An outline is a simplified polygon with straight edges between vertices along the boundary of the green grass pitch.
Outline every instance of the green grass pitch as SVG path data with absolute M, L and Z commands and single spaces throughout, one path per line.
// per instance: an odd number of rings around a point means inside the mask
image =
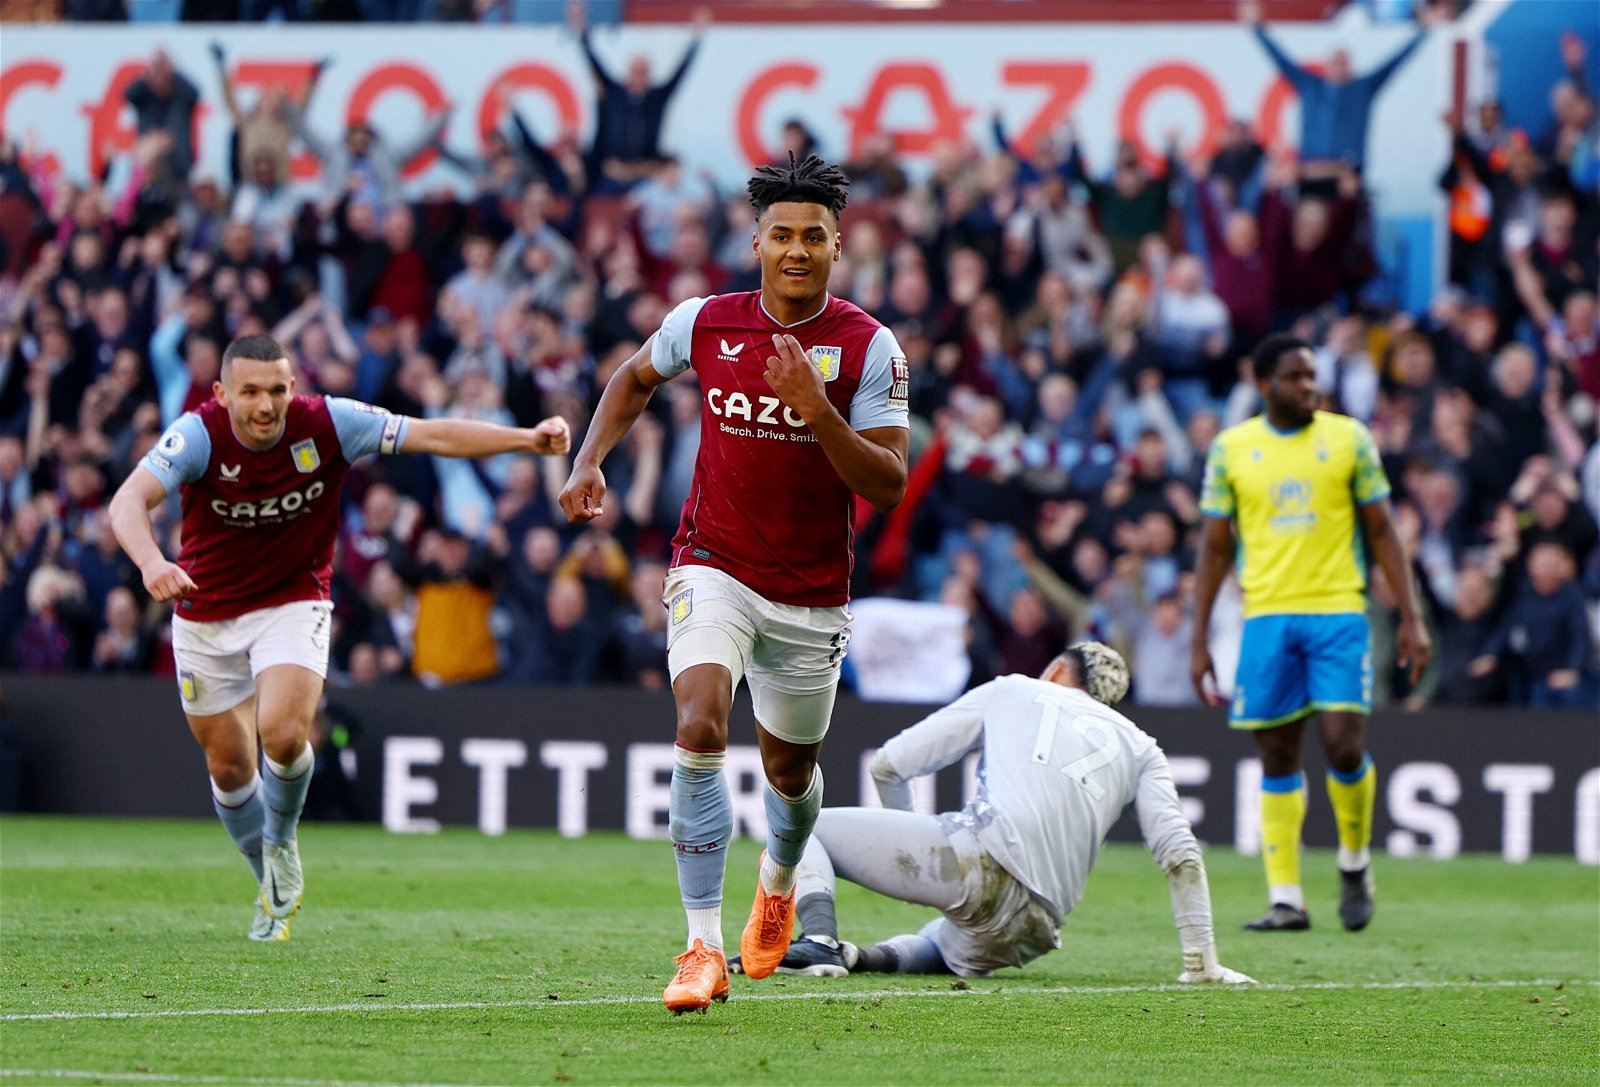
M 1133 845 L 1107 848 L 1057 953 L 991 980 L 870 976 L 841 979 L 734 979 L 733 999 L 703 1015 L 671 1016 L 658 1004 L 683 932 L 669 847 L 607 834 L 569 842 L 547 832 L 515 832 L 494 840 L 464 829 L 429 837 L 394 837 L 372 827 L 306 825 L 301 834 L 309 891 L 288 945 L 250 944 L 251 879 L 216 824 L 7 817 L 0 829 L 0 1087 L 18 1083 L 775 1084 L 1293 1083 L 1600 1083 L 1600 872 L 1557 857 L 1514 866 L 1483 856 L 1442 863 L 1378 859 L 1379 912 L 1371 930 L 1351 935 L 1338 928 L 1331 855 L 1310 853 L 1305 872 L 1315 929 L 1303 934 L 1243 934 L 1237 926 L 1262 906 L 1260 863 L 1217 848 L 1208 858 L 1223 961 L 1268 983 L 1247 991 L 1192 990 L 1172 984 L 1180 967 L 1165 882 L 1146 853 Z M 916 928 L 928 912 L 843 887 L 838 910 L 845 937 L 868 941 Z M 726 931 L 735 944 L 753 886 L 757 846 L 739 841 L 731 852 Z

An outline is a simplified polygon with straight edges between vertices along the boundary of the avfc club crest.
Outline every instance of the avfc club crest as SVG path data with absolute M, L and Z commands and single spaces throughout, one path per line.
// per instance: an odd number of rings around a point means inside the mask
M 687 619 L 692 612 L 693 604 L 692 600 L 693 592 L 692 587 L 677 594 L 670 603 L 669 607 L 671 623 L 677 624 Z
M 320 457 L 313 438 L 291 444 L 290 452 L 297 470 L 302 473 L 310 473 L 316 471 L 320 466 Z
M 813 346 L 810 350 L 810 357 L 812 362 L 817 368 L 825 382 L 830 382 L 836 379 L 841 371 L 842 348 L 833 346 Z

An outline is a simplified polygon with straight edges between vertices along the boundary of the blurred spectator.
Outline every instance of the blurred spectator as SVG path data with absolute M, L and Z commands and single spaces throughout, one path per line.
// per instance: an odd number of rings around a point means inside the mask
M 1105 181 L 1097 181 L 1088 175 L 1075 137 L 1071 143 L 1068 160 L 1068 178 L 1084 185 L 1111 252 L 1115 271 L 1118 275 L 1134 263 L 1140 241 L 1148 235 L 1164 232 L 1169 209 L 1169 179 L 1175 168 L 1176 154 L 1176 133 L 1171 133 L 1167 145 L 1167 162 L 1153 175 L 1140 160 L 1136 146 L 1127 140 L 1118 145 L 1114 165 Z
M 341 653 L 336 652 L 336 658 L 343 658 L 352 684 L 368 684 L 407 676 L 415 644 L 414 638 L 418 619 L 418 604 L 415 596 L 387 561 L 379 561 L 371 569 L 366 592 L 341 633 Z
M 90 542 L 81 542 L 74 548 L 75 556 L 71 561 L 72 569 L 84 587 L 86 609 L 101 628 L 110 620 L 109 599 L 120 588 L 143 595 L 142 579 L 138 569 L 121 549 L 111 528 L 109 515 L 102 512 L 94 518 Z
M 95 638 L 92 661 L 94 671 L 101 674 L 141 674 L 149 669 L 150 641 L 142 626 L 140 613 L 133 594 L 128 588 L 117 587 L 105 599 L 102 630 Z
M 617 611 L 612 622 L 612 637 L 617 658 L 617 680 L 649 690 L 664 690 L 668 688 L 667 654 L 668 611 L 662 601 L 667 567 L 663 562 L 640 562 L 632 572 L 630 606 Z
M 1587 51 L 1583 38 L 1572 30 L 1561 33 L 1558 45 L 1565 76 L 1554 83 L 1550 92 L 1551 122 L 1535 143 L 1535 149 L 1544 159 L 1566 166 L 1574 166 L 1574 156 L 1585 152 L 1593 154 L 1598 125 L 1594 93 L 1589 84 L 1585 67 Z M 1572 183 L 1579 188 L 1586 187 L 1579 177 L 1571 177 Z
M 142 74 L 126 87 L 124 95 L 134 111 L 138 133 L 141 137 L 158 131 L 171 140 L 166 152 L 151 163 L 151 184 L 176 189 L 185 185 L 196 160 L 193 139 L 193 123 L 200 96 L 194 84 L 175 68 L 172 58 L 162 49 L 158 49 Z
M 1566 709 L 1594 708 L 1595 699 L 1592 687 L 1592 646 L 1588 616 L 1571 554 L 1560 543 L 1538 543 L 1528 556 L 1526 582 L 1517 588 L 1509 609 L 1489 639 L 1481 655 L 1470 663 L 1468 675 L 1480 679 L 1503 667 L 1507 672 L 1513 704 L 1539 709 L 1555 708 Z
M 1028 242 L 1045 269 L 1061 277 L 1070 287 L 1097 291 L 1110 278 L 1114 267 L 1111 252 L 1105 238 L 1096 230 L 1085 208 L 1072 201 L 1065 177 L 1053 173 L 1044 179 L 1036 197 L 1016 212 L 1007 224 L 1007 232 Z
M 1134 647 L 1133 673 L 1137 678 L 1137 689 L 1133 695 L 1139 705 L 1177 708 L 1199 704 L 1189 676 L 1185 657 L 1191 636 L 1192 620 L 1185 612 L 1180 598 L 1174 591 L 1158 598 L 1148 616 L 1138 623 L 1133 637 Z
M 1411 680 L 1409 668 L 1399 665 L 1396 638 L 1398 600 L 1381 568 L 1374 566 L 1369 572 L 1369 583 L 1367 615 L 1372 635 L 1372 664 L 1373 676 L 1372 701 L 1375 708 L 1396 705 L 1408 711 L 1420 710 L 1434 699 L 1440 681 L 1441 661 L 1436 655 L 1414 684 Z M 1423 592 L 1424 621 L 1433 644 L 1439 644 L 1439 631 L 1427 603 L 1428 594 Z
M 534 657 L 508 679 L 512 682 L 564 686 L 569 685 L 584 686 L 594 683 L 599 677 L 606 637 L 604 619 L 590 608 L 590 593 L 582 579 L 570 576 L 559 576 L 550 581 L 543 611 L 537 626 L 538 636 L 534 644 Z
M 636 54 L 628 60 L 625 77 L 620 81 L 612 76 L 592 47 L 582 2 L 569 5 L 570 18 L 598 86 L 595 132 L 588 158 L 588 175 L 595 183 L 597 193 L 623 193 L 648 176 L 661 155 L 659 139 L 666 108 L 693 61 L 710 18 L 709 8 L 700 8 L 695 17 L 695 35 L 672 75 L 660 84 L 652 84 L 648 57 Z
M 1374 413 L 1379 385 L 1379 376 L 1366 344 L 1366 323 L 1358 316 L 1338 317 L 1330 324 L 1325 341 L 1315 352 L 1318 385 L 1328 398 L 1332 408 L 1369 424 Z
M 1463 567 L 1457 575 L 1454 605 L 1446 614 L 1442 623 L 1435 660 L 1438 674 L 1437 698 L 1445 703 L 1482 705 L 1505 701 L 1506 693 L 1505 677 L 1501 669 L 1475 670 L 1473 664 L 1481 657 L 1495 632 L 1496 622 L 1492 610 L 1495 599 L 1496 583 L 1483 564 L 1471 564 Z
M 414 502 L 407 500 L 403 516 L 400 498 L 393 487 L 383 482 L 374 482 L 367 487 L 361 499 L 359 511 L 348 519 L 339 541 L 339 568 L 357 591 L 365 591 L 376 566 L 404 553 L 407 538 L 419 512 Z
M 1546 352 L 1555 367 L 1545 380 L 1562 384 L 1570 384 L 1592 399 L 1600 402 L 1600 309 L 1593 291 L 1579 288 L 1566 296 L 1560 316 L 1553 315 L 1544 323 Z
M 491 330 L 511 297 L 511 287 L 502 279 L 493 274 L 495 247 L 493 240 L 482 231 L 470 230 L 462 238 L 460 249 L 463 269 L 445 283 L 441 298 L 464 303 L 475 311 L 478 329 Z
M 308 126 L 305 116 L 325 63 L 315 68 L 300 102 L 289 110 L 290 122 L 295 133 L 319 162 L 325 192 L 324 203 L 330 207 L 346 197 L 384 210 L 401 199 L 400 172 L 411 162 L 436 142 L 449 120 L 452 110 L 448 105 L 430 114 L 420 132 L 408 142 L 396 144 L 393 148 L 364 121 L 355 121 L 348 126 L 342 141 L 336 142 L 317 133 Z
M 1210 401 L 1210 390 L 1225 356 L 1231 337 L 1228 308 L 1206 283 L 1204 267 L 1198 257 L 1184 254 L 1174 259 L 1168 269 L 1158 278 L 1151 308 L 1151 337 L 1163 360 L 1163 388 L 1182 422 Z
M 298 377 L 307 382 L 307 390 L 342 396 L 357 396 L 359 349 L 351 337 L 338 308 L 329 304 L 314 290 L 306 296 L 305 300 L 272 328 L 271 335 L 279 342 L 289 347 Z
M 1506 463 L 1508 470 L 1514 473 L 1532 456 L 1544 452 L 1546 444 L 1546 431 L 1540 397 L 1535 385 L 1539 361 L 1532 351 L 1523 344 L 1506 345 L 1495 357 L 1491 369 L 1491 386 L 1486 397 L 1486 406 L 1503 425 L 1506 433 Z
M 1193 189 L 1209 261 L 1212 286 L 1229 311 L 1237 355 L 1270 329 L 1278 271 L 1274 257 L 1281 249 L 1286 209 L 1281 200 L 1264 203 L 1265 221 L 1241 206 L 1224 211 L 1210 192 L 1208 168 L 1197 168 Z
M 414 561 L 404 558 L 393 564 L 396 574 L 415 591 L 417 603 L 411 663 L 412 672 L 425 686 L 443 686 L 489 679 L 498 674 L 500 665 L 489 619 L 495 600 L 493 588 L 500 560 L 490 549 L 475 546 L 460 532 L 447 528 L 423 532 Z
M 1426 37 L 1426 29 L 1447 19 L 1443 4 L 1425 3 L 1417 13 L 1423 25 L 1409 42 L 1378 67 L 1362 76 L 1355 76 L 1347 51 L 1336 48 L 1320 73 L 1315 73 L 1291 59 L 1268 35 L 1262 22 L 1260 0 L 1245 0 L 1240 5 L 1241 19 L 1252 26 L 1257 38 L 1285 79 L 1295 88 L 1301 102 L 1300 158 L 1313 175 L 1345 165 L 1360 170 L 1364 162 L 1370 117 L 1375 100 L 1384 83 L 1394 75 Z
M 1530 243 L 1518 247 L 1508 238 L 1508 253 L 1518 296 L 1536 328 L 1547 329 L 1557 320 L 1570 294 L 1593 289 L 1600 271 L 1593 239 L 1579 239 L 1576 233 L 1578 220 L 1575 197 L 1565 189 L 1548 192 L 1540 199 L 1537 231 Z
M 230 180 L 235 185 L 239 184 L 253 164 L 263 160 L 269 163 L 274 185 L 288 184 L 290 178 L 290 145 L 294 135 L 291 114 L 294 109 L 304 107 L 304 95 L 298 103 L 292 103 L 287 89 L 277 84 L 265 86 L 247 112 L 238 102 L 236 85 L 221 42 L 213 41 L 209 48 L 216 62 L 223 92 L 223 103 L 235 126 L 230 151 Z M 317 68 L 325 67 L 327 62 L 320 61 Z
M 31 674 L 59 674 L 83 668 L 87 656 L 88 632 L 93 620 L 85 607 L 82 584 L 76 577 L 53 565 L 42 565 L 32 572 L 26 583 L 27 618 L 18 636 L 15 665 L 19 671 Z

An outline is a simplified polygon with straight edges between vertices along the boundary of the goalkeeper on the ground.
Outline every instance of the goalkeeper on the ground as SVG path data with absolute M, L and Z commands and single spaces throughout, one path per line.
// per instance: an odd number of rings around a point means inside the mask
M 1086 879 L 1106 835 L 1128 802 L 1134 802 L 1144 839 L 1168 878 L 1184 964 L 1179 982 L 1251 983 L 1253 979 L 1218 963 L 1208 886 L 1200 848 L 1180 805 L 1166 757 L 1154 740 L 1112 707 L 1128 690 L 1128 671 L 1120 654 L 1096 642 L 1071 645 L 1037 679 L 1013 674 L 982 685 L 886 742 L 871 767 L 885 808 L 824 808 L 797 870 L 797 913 L 805 936 L 793 942 L 778 971 L 823 977 L 862 971 L 987 976 L 1001 967 L 1020 966 L 1060 946 L 1060 926 L 1083 896 Z M 942 911 L 919 931 L 862 948 L 839 941 L 834 905 L 837 876 L 889 896 Z M 981 753 L 975 793 L 963 810 L 936 816 L 912 812 L 911 779 L 960 762 L 973 751 Z

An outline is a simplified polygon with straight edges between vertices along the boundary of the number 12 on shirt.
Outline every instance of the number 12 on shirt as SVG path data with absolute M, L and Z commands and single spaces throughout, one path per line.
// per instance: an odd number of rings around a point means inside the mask
M 1092 772 L 1115 761 L 1118 752 L 1108 734 L 1101 730 L 1089 727 L 1078 716 L 1069 720 L 1069 726 L 1091 748 L 1088 753 L 1060 767 L 1060 773 L 1075 781 L 1095 800 L 1103 799 L 1105 788 L 1088 777 Z M 1041 708 L 1041 717 L 1031 761 L 1042 766 L 1048 766 L 1060 723 L 1061 706 L 1050 692 L 1041 692 L 1034 700 Z

